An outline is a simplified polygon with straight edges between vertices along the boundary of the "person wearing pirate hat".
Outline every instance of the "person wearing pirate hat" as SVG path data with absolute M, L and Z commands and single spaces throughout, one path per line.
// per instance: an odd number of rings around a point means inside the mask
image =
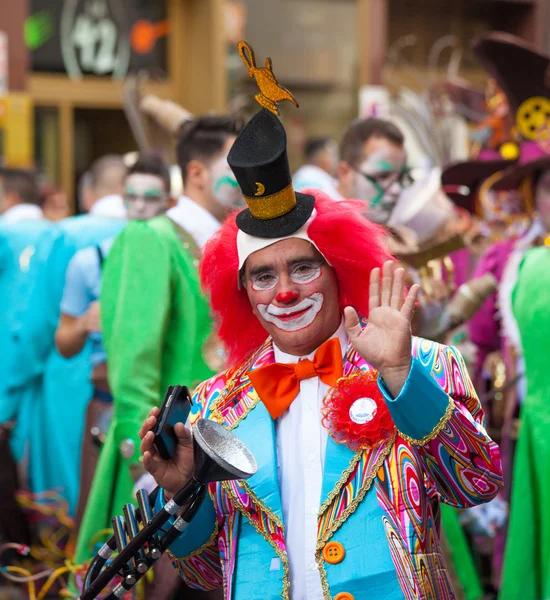
M 461 357 L 455 349 L 413 337 L 410 324 L 418 291 L 416 284 L 404 291 L 404 269 L 396 269 L 385 248 L 384 229 L 360 216 L 361 203 L 350 201 L 335 202 L 318 191 L 295 193 L 289 173 L 285 131 L 276 114 L 276 102 L 289 93 L 276 82 L 269 58 L 264 69 L 256 69 L 250 46 L 239 43 L 261 91 L 257 98 L 263 108 L 240 133 L 228 158 L 249 207 L 228 219 L 205 248 L 200 274 L 232 366 L 196 388 L 190 419 L 191 432 L 199 416 L 216 420 L 235 433 L 250 448 L 258 463 L 258 473 L 248 480 L 213 484 L 196 517 L 170 548 L 175 567 L 189 584 L 202 590 L 223 586 L 225 600 L 244 598 L 311 600 L 388 600 L 417 597 L 454 598 L 442 556 L 437 526 L 440 501 L 464 507 L 492 500 L 502 485 L 498 448 L 483 429 L 483 413 Z M 157 509 L 177 491 L 193 471 L 191 434 L 181 423 L 175 427 L 180 441 L 173 462 L 164 462 L 154 448 L 152 432 L 159 410 L 153 409 L 140 430 L 143 463 L 163 489 Z
M 516 172 L 523 159 L 526 146 L 523 142 L 511 141 L 517 134 L 515 129 L 505 136 L 506 141 L 497 148 L 483 148 L 478 159 L 452 164 L 446 167 L 442 174 L 442 187 L 456 205 L 467 210 L 476 217 L 483 219 L 482 230 L 486 230 L 487 240 L 493 240 L 476 262 L 472 275 L 473 280 L 492 274 L 500 284 L 506 264 L 520 237 L 527 235 L 533 215 L 532 202 L 525 185 L 503 187 L 498 184 L 509 173 Z M 523 52 L 524 42 L 512 36 L 492 33 L 478 38 L 472 44 L 475 54 L 499 87 L 505 94 L 510 114 L 518 108 L 518 96 L 506 81 L 519 69 L 518 61 L 500 60 L 502 39 L 506 40 L 504 47 Z M 485 361 L 488 356 L 502 348 L 499 303 L 496 292 L 485 303 L 481 309 L 470 321 L 468 331 L 469 337 L 478 349 L 477 358 L 474 370 L 474 381 L 480 385 Z
M 492 184 L 492 189 L 498 192 L 521 190 L 532 206 L 532 222 L 527 232 L 516 241 L 503 271 L 498 299 L 499 310 L 502 318 L 502 335 L 509 368 L 507 378 L 520 377 L 520 384 L 506 400 L 506 418 L 503 429 L 503 461 L 508 480 L 513 482 L 510 496 L 510 512 L 499 598 L 505 600 L 518 598 L 535 599 L 547 597 L 550 593 L 550 510 L 550 491 L 547 474 L 550 469 L 550 456 L 546 442 L 550 433 L 547 403 L 548 392 L 547 355 L 550 326 L 547 291 L 550 280 L 550 57 L 539 52 L 524 42 L 506 34 L 495 33 L 483 37 L 477 42 L 486 59 L 487 67 L 508 97 L 514 115 L 520 150 L 518 161 L 504 170 Z M 511 454 L 513 422 L 520 418 L 515 455 Z M 524 396 L 519 409 L 519 396 Z
M 509 226 L 504 239 L 497 239 L 480 258 L 472 277 L 478 278 L 490 273 L 499 281 L 498 292 L 491 297 L 469 323 L 469 336 L 478 348 L 478 359 L 474 374 L 476 383 L 485 372 L 505 372 L 505 379 L 501 380 L 503 400 L 491 403 L 490 425 L 501 430 L 501 451 L 506 484 L 503 497 L 510 501 L 512 475 L 513 455 L 518 422 L 519 400 L 524 394 L 523 337 L 519 331 L 512 300 L 517 292 L 520 266 L 530 248 L 541 244 L 550 228 L 550 178 L 544 175 L 550 167 L 550 157 L 546 134 L 550 124 L 550 91 L 547 78 L 549 59 L 518 38 L 502 33 L 491 33 L 474 40 L 474 50 L 486 69 L 506 95 L 514 123 L 513 133 L 518 156 L 514 161 L 473 161 L 449 167 L 443 175 L 443 183 L 449 194 L 455 188 L 455 201 L 468 203 L 470 210 L 477 209 Z M 497 531 L 494 552 L 493 579 L 498 588 L 506 538 L 506 530 Z M 522 540 L 516 548 L 520 552 L 531 543 L 522 538 L 526 530 L 524 518 L 516 516 L 517 530 Z M 523 499 L 517 504 L 517 514 L 525 515 Z M 506 573 L 510 573 L 515 562 L 508 560 Z M 520 588 L 516 587 L 509 597 L 518 597 Z M 508 581 L 516 579 L 505 576 L 504 587 L 509 588 Z M 523 497 L 525 490 L 521 485 L 516 493 Z M 531 311 L 530 303 L 524 310 Z M 517 574 L 526 568 L 526 562 Z

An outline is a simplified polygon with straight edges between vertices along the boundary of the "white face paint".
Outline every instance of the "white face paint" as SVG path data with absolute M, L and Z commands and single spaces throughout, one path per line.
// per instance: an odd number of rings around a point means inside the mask
M 324 302 L 324 295 L 320 292 L 316 292 L 295 305 L 287 307 L 281 307 L 270 304 L 257 304 L 257 308 L 263 319 L 280 329 L 287 332 L 294 332 L 305 328 L 312 324 L 315 319 L 322 309 Z
M 297 284 L 303 285 L 311 283 L 320 277 L 322 273 L 322 262 L 314 260 L 312 261 L 306 261 L 295 264 L 292 268 L 289 274 L 291 281 Z M 256 291 L 268 291 L 274 289 L 279 280 L 277 273 L 268 271 L 250 276 L 252 288 Z
M 220 205 L 226 209 L 231 209 L 243 206 L 244 200 L 240 189 L 236 179 L 228 164 L 225 155 L 211 162 L 210 172 L 213 188 L 212 188 L 215 199 Z
M 125 179 L 124 200 L 127 210 L 128 219 L 133 220 L 148 220 L 165 212 L 168 207 L 168 196 L 161 178 L 155 175 L 142 173 L 133 173 Z
M 404 187 L 403 182 L 403 177 L 406 161 L 406 153 L 399 146 L 387 145 L 374 152 L 364 160 L 357 170 L 354 183 L 355 189 L 354 197 L 368 202 L 370 208 L 369 217 L 374 221 L 380 223 L 386 223 Z

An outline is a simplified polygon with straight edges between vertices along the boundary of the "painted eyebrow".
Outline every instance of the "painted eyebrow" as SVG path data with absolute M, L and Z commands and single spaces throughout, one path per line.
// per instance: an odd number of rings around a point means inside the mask
M 150 195 L 157 194 L 164 191 L 160 186 L 156 187 L 152 187 L 148 188 L 144 191 L 144 195 Z M 125 192 L 128 193 L 132 193 L 137 194 L 137 192 L 136 188 L 130 185 L 125 187 Z
M 323 262 L 321 258 L 315 256 L 307 255 L 309 256 L 304 256 L 293 259 L 287 263 L 287 267 L 292 267 L 299 263 L 310 262 L 318 262 L 322 263 Z M 273 265 L 259 265 L 251 269 L 248 274 L 250 276 L 254 276 L 268 272 L 274 270 Z

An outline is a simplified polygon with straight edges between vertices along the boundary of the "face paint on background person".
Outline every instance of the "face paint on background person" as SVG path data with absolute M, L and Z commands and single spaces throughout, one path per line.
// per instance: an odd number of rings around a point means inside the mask
M 330 175 L 334 177 L 336 176 L 337 168 L 339 157 L 339 153 L 338 144 L 333 141 L 328 143 L 326 148 L 327 158 L 327 171 Z
M 406 164 L 406 151 L 391 146 L 382 148 L 372 154 L 364 160 L 355 173 L 355 198 L 369 202 L 369 218 L 378 223 L 386 223 L 403 189 L 400 179 Z
M 238 208 L 244 206 L 244 200 L 237 181 L 227 162 L 226 157 L 222 157 L 215 160 L 210 167 L 211 176 L 213 184 L 213 193 L 215 198 L 220 205 L 227 209 Z
M 147 220 L 164 213 L 168 205 L 168 197 L 162 179 L 155 175 L 140 173 L 133 173 L 127 178 L 125 183 L 124 202 L 127 209 L 127 215 L 129 220 Z

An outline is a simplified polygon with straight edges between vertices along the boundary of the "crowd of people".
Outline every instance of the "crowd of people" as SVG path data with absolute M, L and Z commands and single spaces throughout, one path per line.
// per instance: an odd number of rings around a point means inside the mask
M 33 171 L 0 169 L 0 443 L 6 508 L 0 516 L 1 561 L 16 566 L 21 559 L 7 549 L 48 546 L 30 515 L 55 494 L 58 551 L 74 565 L 73 578 L 51 586 L 52 597 L 81 593 L 82 572 L 110 531 L 112 520 L 141 488 L 161 487 L 156 507 L 159 511 L 193 475 L 191 431 L 199 417 L 210 418 L 232 430 L 254 454 L 259 470 L 249 481 L 213 482 L 195 518 L 158 564 L 144 589 L 146 598 L 271 598 L 356 600 L 397 598 L 539 600 L 550 595 L 550 495 L 547 491 L 549 417 L 544 405 L 546 356 L 550 327 L 545 291 L 550 271 L 550 149 L 547 138 L 550 110 L 549 58 L 510 37 L 492 33 L 476 41 L 475 50 L 491 77 L 485 119 L 469 125 L 474 140 L 469 159 L 444 165 L 414 166 L 407 135 L 395 120 L 370 117 L 356 119 L 342 132 L 340 144 L 328 137 L 312 138 L 305 147 L 303 164 L 291 178 L 284 127 L 277 114 L 277 101 L 292 94 L 278 85 L 270 66 L 251 71 L 259 86 L 261 109 L 245 124 L 232 115 L 189 116 L 176 130 L 175 154 L 185 193 L 175 196 L 171 167 L 158 151 L 99 158 L 80 179 L 77 216 L 68 216 L 68 199 L 58 189 L 41 183 Z M 179 383 L 195 390 L 189 422 L 175 427 L 179 445 L 171 461 L 160 457 L 152 433 L 166 388 Z M 449 81 L 449 94 L 458 115 L 464 95 Z M 49 537 L 57 536 L 49 511 Z M 261 86 L 267 70 L 271 87 Z

